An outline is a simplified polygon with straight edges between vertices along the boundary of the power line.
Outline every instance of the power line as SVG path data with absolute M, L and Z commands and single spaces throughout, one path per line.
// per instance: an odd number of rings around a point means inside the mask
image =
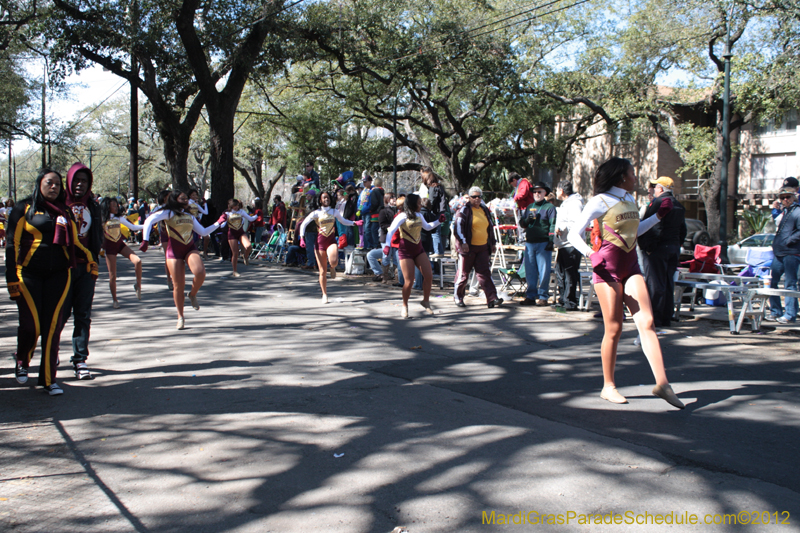
M 91 110 L 82 117 L 73 123 L 67 128 L 65 129 L 63 133 L 67 133 L 73 129 L 89 116 L 93 113 L 113 96 L 128 83 L 127 79 L 108 96 Z

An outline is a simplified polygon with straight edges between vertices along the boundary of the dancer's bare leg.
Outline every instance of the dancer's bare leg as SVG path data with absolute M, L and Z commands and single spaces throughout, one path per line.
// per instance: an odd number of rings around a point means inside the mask
M 327 258 L 330 265 L 332 271 L 335 270 L 338 265 L 339 256 L 338 245 L 334 243 L 330 245 L 327 249 Z
M 423 304 L 429 304 L 430 295 L 432 287 L 432 274 L 431 265 L 427 253 L 423 253 L 415 258 L 415 263 L 418 269 L 419 268 L 423 278 Z M 413 279 L 413 272 L 412 277 Z
M 622 301 L 623 291 L 620 283 L 595 283 L 595 289 L 602 312 L 605 329 L 601 347 L 601 354 L 604 382 L 604 387 L 616 387 L 614 378 L 618 344 L 622 333 L 623 312 Z
M 415 270 L 415 262 L 411 259 L 400 259 L 400 265 L 404 278 L 404 284 L 402 290 L 403 305 L 407 306 L 414 282 Z
M 131 261 L 134 266 L 136 279 L 136 284 L 141 288 L 142 278 L 142 261 L 129 247 L 125 246 L 120 252 L 120 255 L 122 255 Z
M 116 287 L 116 255 L 113 255 L 106 253 L 105 258 L 108 270 L 109 276 L 109 286 L 113 302 L 117 302 Z
M 625 282 L 624 291 L 624 302 L 631 312 L 639 333 L 641 344 L 655 378 L 657 386 L 668 384 L 659 341 L 655 329 L 651 303 L 645 282 L 641 275 L 634 275 Z
M 195 296 L 204 282 L 206 275 L 205 267 L 199 252 L 192 252 L 186 257 L 186 262 L 193 276 L 192 286 L 190 292 L 190 296 Z
M 184 318 L 184 304 L 185 296 L 184 292 L 185 284 L 185 262 L 180 259 L 167 259 L 167 263 L 173 284 L 173 296 L 179 318 Z
M 237 273 L 237 267 L 239 252 L 239 241 L 230 239 L 228 240 L 232 256 L 231 257 L 232 268 L 234 274 Z
M 323 294 L 323 298 L 327 298 L 327 269 L 328 257 L 326 252 L 314 248 L 314 251 L 318 267 L 319 267 L 319 283 Z
M 249 256 L 251 252 L 251 243 L 247 235 L 242 235 L 241 240 L 240 238 L 243 249 L 243 257 L 249 257 Z

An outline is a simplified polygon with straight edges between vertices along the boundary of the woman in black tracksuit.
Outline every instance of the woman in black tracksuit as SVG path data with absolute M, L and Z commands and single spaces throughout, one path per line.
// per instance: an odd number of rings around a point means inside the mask
M 97 278 L 97 259 L 81 244 L 72 212 L 66 205 L 62 176 L 49 169 L 43 169 L 38 175 L 32 196 L 18 203 L 9 215 L 6 254 L 6 278 L 10 298 L 18 303 L 19 319 L 15 376 L 18 383 L 27 384 L 29 364 L 35 350 L 38 338 L 42 338 L 42 355 L 37 382 L 51 395 L 58 395 L 64 392 L 55 381 L 60 336 L 66 318 L 64 307 L 71 286 L 71 269 L 77 266 L 76 253 L 86 258 L 89 273 Z

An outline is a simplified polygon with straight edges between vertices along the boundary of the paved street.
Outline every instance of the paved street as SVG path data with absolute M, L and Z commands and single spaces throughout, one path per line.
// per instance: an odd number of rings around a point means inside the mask
M 763 335 L 729 336 L 726 324 L 702 319 L 683 322 L 661 338 L 669 377 L 688 408 L 680 412 L 649 393 L 654 382 L 631 321 L 626 322 L 617 368 L 617 384 L 630 403 L 616 406 L 598 398 L 602 380 L 599 356 L 602 323 L 589 313 L 563 313 L 514 305 L 489 310 L 481 300 L 468 297 L 466 310 L 455 308 L 449 293 L 435 293 L 436 317 L 423 317 L 419 293 L 412 294 L 411 320 L 400 320 L 400 290 L 369 282 L 367 277 L 329 282 L 330 305 L 320 306 L 316 273 L 263 265 L 240 266 L 242 278 L 231 279 L 229 263 L 207 261 L 208 278 L 200 294 L 200 311 L 186 309 L 186 331 L 175 331 L 176 316 L 159 251 L 145 253 L 144 301 L 135 300 L 131 265 L 120 261 L 120 310 L 113 310 L 103 264 L 95 300 L 90 363 L 96 380 L 77 382 L 69 365 L 71 321 L 62 335 L 59 380 L 66 393 L 58 398 L 14 382 L 11 358 L 15 346 L 16 306 L 4 296 L 0 303 L 0 338 L 4 362 L 0 375 L 0 530 L 79 532 L 389 532 L 401 525 L 409 532 L 568 531 L 642 531 L 642 525 L 578 524 L 578 517 L 563 525 L 500 525 L 497 516 L 520 513 L 595 515 L 695 514 L 700 524 L 644 527 L 646 531 L 765 531 L 766 525 L 704 525 L 704 515 L 747 513 L 747 521 L 788 520 L 778 531 L 800 531 L 800 371 L 797 330 L 770 329 Z M 39 351 L 28 383 L 35 383 Z M 495 525 L 481 523 L 495 511 Z

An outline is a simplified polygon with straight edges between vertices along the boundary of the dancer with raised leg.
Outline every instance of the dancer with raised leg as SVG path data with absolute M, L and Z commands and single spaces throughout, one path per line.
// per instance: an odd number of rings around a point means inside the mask
M 244 225 L 243 218 L 253 223 L 258 217 L 249 215 L 243 208 L 242 203 L 236 199 L 230 199 L 228 202 L 228 210 L 219 220 L 225 219 L 223 226 L 227 223 L 227 238 L 232 254 L 231 260 L 233 272 L 232 277 L 238 278 L 240 275 L 237 270 L 239 251 L 239 244 L 241 243 L 243 250 L 243 260 L 245 265 L 249 265 L 249 257 L 251 249 L 251 243 L 244 229 Z
M 142 268 L 141 260 L 127 245 L 122 235 L 121 226 L 123 225 L 131 231 L 141 231 L 144 226 L 131 223 L 127 218 L 119 216 L 119 203 L 115 198 L 105 197 L 100 204 L 101 219 L 104 233 L 103 249 L 109 274 L 109 286 L 113 301 L 113 307 L 117 310 L 120 306 L 117 297 L 116 287 L 117 255 L 121 255 L 130 260 L 134 266 L 136 279 L 134 289 L 138 300 L 141 300 Z
M 671 200 L 665 200 L 656 214 L 640 222 L 637 204 L 631 193 L 637 187 L 637 178 L 632 163 L 626 159 L 614 157 L 602 164 L 594 176 L 594 197 L 588 201 L 580 216 L 569 230 L 568 239 L 570 244 L 591 260 L 595 289 L 602 312 L 605 328 L 601 349 L 604 384 L 600 397 L 613 403 L 627 403 L 627 399 L 617 390 L 614 377 L 618 346 L 622 331 L 623 317 L 623 306 L 628 306 L 639 332 L 643 349 L 657 383 L 652 392 L 674 406 L 683 409 L 684 405 L 673 392 L 666 375 L 661 348 L 655 330 L 651 304 L 644 279 L 640 271 L 636 250 L 637 237 L 658 223 L 672 208 Z M 602 245 L 596 253 L 585 243 L 584 232 L 593 219 L 598 219 L 602 234 Z
M 408 302 L 414 281 L 415 273 L 415 267 L 419 268 L 423 277 L 423 298 L 421 305 L 429 315 L 435 314 L 430 303 L 430 297 L 432 281 L 432 274 L 430 261 L 421 244 L 421 232 L 423 228 L 428 231 L 434 230 L 447 218 L 443 212 L 439 219 L 431 223 L 426 222 L 420 213 L 422 205 L 420 197 L 416 194 L 409 194 L 406 198 L 403 207 L 404 211 L 395 217 L 392 224 L 387 231 L 387 235 L 383 250 L 385 255 L 389 255 L 392 238 L 395 232 L 400 231 L 400 244 L 398 250 L 398 256 L 404 279 L 404 284 L 402 290 L 403 303 L 401 311 L 401 318 L 408 318 Z
M 312 211 L 304 220 L 300 228 L 300 235 L 305 235 L 306 228 L 312 220 L 317 222 L 318 230 L 314 251 L 319 271 L 319 282 L 322 292 L 322 303 L 327 304 L 329 300 L 327 294 L 327 276 L 328 264 L 330 264 L 331 274 L 331 279 L 335 279 L 339 256 L 338 247 L 338 239 L 336 233 L 336 221 L 345 226 L 360 225 L 363 221 L 354 222 L 346 219 L 336 210 L 331 194 L 326 191 L 313 200 Z M 305 246 L 305 240 L 301 238 L 301 247 Z
M 173 295 L 178 315 L 176 329 L 181 330 L 185 327 L 184 312 L 185 297 L 188 296 L 194 309 L 199 310 L 197 294 L 205 279 L 205 267 L 194 242 L 193 232 L 201 236 L 208 235 L 218 228 L 224 220 L 224 216 L 214 224 L 205 229 L 188 211 L 188 196 L 182 191 L 172 191 L 167 198 L 164 208 L 148 217 L 144 225 L 143 241 L 140 250 L 147 251 L 149 235 L 154 225 L 161 221 L 165 221 L 168 243 L 166 250 L 167 264 L 174 287 Z M 184 294 L 185 282 L 185 269 L 187 264 L 193 275 L 192 288 L 188 294 Z

